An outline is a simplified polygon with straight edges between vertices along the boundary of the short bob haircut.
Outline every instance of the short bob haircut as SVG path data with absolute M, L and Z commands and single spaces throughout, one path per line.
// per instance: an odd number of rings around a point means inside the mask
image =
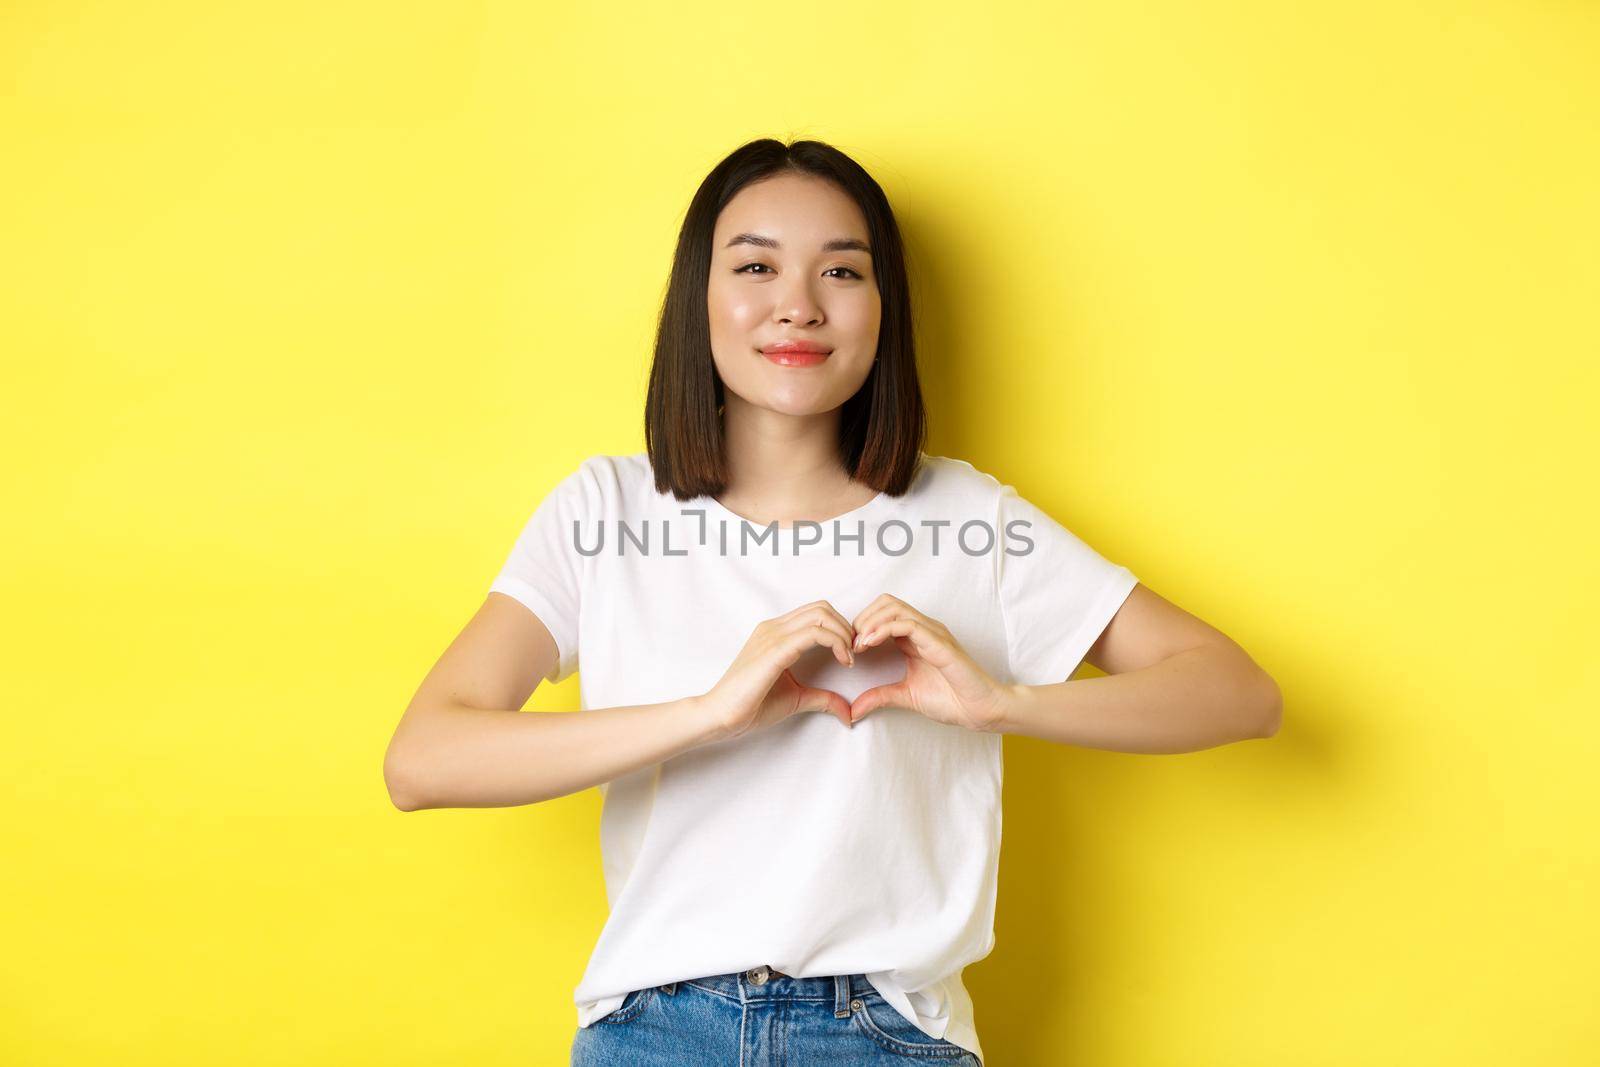
M 914 477 L 926 436 L 926 417 L 916 365 L 909 284 L 899 228 L 882 188 L 856 161 L 830 145 L 810 139 L 785 144 L 769 138 L 747 142 L 725 158 L 704 179 L 693 198 L 681 228 L 658 327 L 645 410 L 646 445 L 658 492 L 672 492 L 680 502 L 726 490 L 728 469 L 721 413 L 725 386 L 716 371 L 710 344 L 708 293 L 714 226 L 723 207 L 745 186 L 783 172 L 798 172 L 831 181 L 858 204 L 866 220 L 874 274 L 881 298 L 881 317 L 876 359 L 862 387 L 841 406 L 840 460 L 853 479 L 893 496 L 903 495 Z

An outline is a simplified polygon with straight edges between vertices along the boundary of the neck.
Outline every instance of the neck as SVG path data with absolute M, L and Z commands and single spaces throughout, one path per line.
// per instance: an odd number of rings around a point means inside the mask
M 824 521 L 858 507 L 876 497 L 876 490 L 852 480 L 842 465 L 838 446 L 839 408 L 813 415 L 796 416 L 756 407 L 729 393 L 724 410 L 724 437 L 729 466 L 728 486 L 718 499 L 729 510 L 761 526 L 774 521 L 785 524 L 799 520 Z

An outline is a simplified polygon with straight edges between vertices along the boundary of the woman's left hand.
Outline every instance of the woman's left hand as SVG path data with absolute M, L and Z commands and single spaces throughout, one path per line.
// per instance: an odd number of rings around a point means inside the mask
M 851 722 L 857 721 L 878 708 L 889 705 L 909 708 L 935 721 L 981 731 L 993 731 L 999 723 L 1008 690 L 993 680 L 966 652 L 945 625 L 886 592 L 872 602 L 851 623 L 858 634 L 853 651 L 873 647 L 892 637 L 907 659 L 907 675 L 898 682 L 866 689 L 851 704 Z

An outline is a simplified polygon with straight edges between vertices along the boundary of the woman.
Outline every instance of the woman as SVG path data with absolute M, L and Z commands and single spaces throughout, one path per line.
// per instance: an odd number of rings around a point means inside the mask
M 573 1064 L 876 1063 L 926 1059 L 981 1065 L 983 1055 L 961 970 L 991 951 L 1001 827 L 1001 735 L 1016 732 L 1089 747 L 1148 752 L 1187 751 L 1276 732 L 1278 688 L 1230 639 L 1156 595 L 1000 481 L 960 460 L 926 454 L 906 273 L 897 223 L 878 184 L 849 157 L 820 142 L 759 140 L 734 151 L 700 185 L 682 228 L 657 340 L 646 410 L 646 451 L 589 457 L 537 505 L 476 615 L 427 677 L 391 742 L 384 773 L 399 808 L 524 805 L 598 785 L 604 794 L 601 838 L 610 914 L 578 988 Z M 581 655 L 581 714 L 516 713 L 542 677 L 556 682 L 577 672 Z M 1067 682 L 1086 658 L 1108 677 Z

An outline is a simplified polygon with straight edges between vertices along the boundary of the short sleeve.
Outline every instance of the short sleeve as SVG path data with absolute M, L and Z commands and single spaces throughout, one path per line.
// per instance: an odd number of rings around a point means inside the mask
M 558 651 L 558 662 L 547 680 L 559 683 L 578 669 L 578 639 L 584 557 L 578 551 L 576 529 L 589 527 L 590 476 L 582 466 L 557 484 L 538 505 L 520 531 L 504 563 L 488 590 L 515 598 L 533 612 L 551 633 Z
M 1019 495 L 1011 485 L 1001 486 L 999 505 L 998 589 L 1013 682 L 1025 685 L 1046 685 L 1068 680 L 1138 583 L 1129 568 L 1106 559 L 1037 506 Z

